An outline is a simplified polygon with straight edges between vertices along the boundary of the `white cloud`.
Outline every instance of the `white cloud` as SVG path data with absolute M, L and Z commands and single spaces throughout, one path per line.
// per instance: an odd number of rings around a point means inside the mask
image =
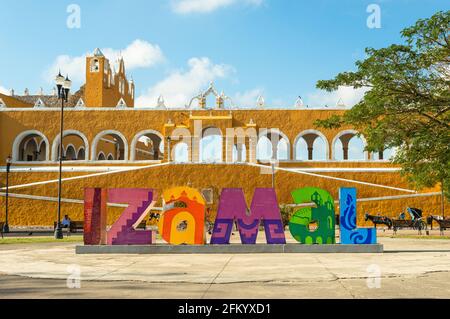
M 243 3 L 246 5 L 256 6 L 260 6 L 264 0 L 172 0 L 172 8 L 174 12 L 179 14 L 202 13 L 209 13 L 221 8 L 227 7 L 234 4 Z
M 160 63 L 164 62 L 165 58 L 162 51 L 159 46 L 150 43 L 146 41 L 137 39 L 128 46 L 128 47 L 121 51 L 116 50 L 112 49 L 104 49 L 103 52 L 111 61 L 117 61 L 122 54 L 122 56 L 125 62 L 126 69 L 131 70 L 141 68 L 148 68 Z
M 237 92 L 239 93 L 236 93 L 233 99 L 234 104 L 239 107 L 255 107 L 257 103 L 257 100 L 259 96 L 263 96 L 263 90 L 259 88 L 255 88 L 255 89 L 247 91 L 243 93 Z
M 165 58 L 162 51 L 159 46 L 150 43 L 146 41 L 138 39 L 134 41 L 123 50 L 118 50 L 110 48 L 101 49 L 104 54 L 110 61 L 113 65 L 121 55 L 124 58 L 126 70 L 132 70 L 140 68 L 148 68 L 165 61 Z M 84 83 L 85 77 L 85 73 L 86 53 L 85 55 L 73 57 L 68 55 L 61 55 L 57 57 L 51 67 L 44 72 L 44 76 L 47 81 L 52 81 L 60 69 L 63 74 L 69 74 L 70 78 L 77 84 Z
M 4 94 L 5 95 L 9 95 L 10 93 L 11 92 L 4 87 L 0 85 L 0 93 Z
M 156 105 L 158 97 L 161 95 L 164 97 L 166 106 L 180 108 L 188 104 L 191 98 L 207 87 L 209 83 L 217 79 L 226 78 L 235 72 L 233 67 L 225 64 L 215 64 L 209 59 L 204 57 L 202 58 L 191 58 L 188 62 L 188 71 L 179 70 L 175 71 L 158 83 L 149 89 L 142 95 L 138 97 L 135 103 L 137 107 L 152 107 Z
M 306 103 L 311 107 L 322 107 L 326 105 L 330 107 L 336 107 L 341 98 L 346 107 L 352 107 L 359 102 L 363 98 L 365 93 L 370 89 L 364 88 L 355 89 L 352 87 L 344 86 L 340 86 L 337 91 L 329 92 L 318 90 L 314 92 L 310 93 L 306 95 Z
M 47 69 L 44 73 L 45 80 L 48 82 L 52 82 L 60 70 L 64 75 L 68 74 L 74 83 L 80 83 L 84 82 L 85 78 L 85 69 L 86 57 L 85 55 L 76 57 L 72 57 L 68 55 L 59 55 L 56 59 L 51 67 Z

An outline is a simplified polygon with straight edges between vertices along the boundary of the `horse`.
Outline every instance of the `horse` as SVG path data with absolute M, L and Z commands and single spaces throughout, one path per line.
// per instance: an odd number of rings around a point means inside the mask
M 450 219 L 445 219 L 439 216 L 430 216 L 432 220 L 437 222 L 439 225 L 440 231 L 440 235 L 443 236 L 446 229 L 450 229 Z
M 389 228 L 387 229 L 391 229 L 393 225 L 393 223 L 391 219 L 385 216 L 379 216 L 369 215 L 367 212 L 365 215 L 365 221 L 366 221 L 370 220 L 374 225 L 376 229 L 377 225 L 385 225 Z

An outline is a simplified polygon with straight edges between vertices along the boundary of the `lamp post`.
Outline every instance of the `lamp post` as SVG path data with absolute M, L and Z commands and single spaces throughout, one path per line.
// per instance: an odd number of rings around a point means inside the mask
M 444 182 L 442 179 L 441 186 L 441 207 L 442 217 L 444 221 L 445 219 L 445 195 L 444 186 Z
M 12 163 L 12 159 L 11 156 L 8 156 L 6 160 L 6 188 L 5 207 L 5 223 L 3 227 L 3 233 L 9 233 L 8 214 L 8 207 L 9 187 L 9 178 L 10 168 Z
M 61 225 L 61 205 L 62 183 L 62 179 L 63 149 L 63 133 L 64 127 L 63 123 L 64 117 L 64 102 L 67 102 L 71 86 L 71 82 L 67 75 L 65 79 L 59 72 L 55 80 L 58 92 L 58 97 L 61 101 L 60 124 L 60 133 L 59 156 L 59 169 L 58 192 L 58 204 L 57 219 L 57 223 L 55 231 L 55 239 L 63 239 L 63 235 Z

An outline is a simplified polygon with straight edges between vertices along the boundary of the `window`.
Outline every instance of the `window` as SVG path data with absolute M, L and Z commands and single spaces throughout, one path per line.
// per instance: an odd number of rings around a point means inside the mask
M 45 104 L 40 98 L 35 102 L 34 107 L 37 108 L 45 107 Z
M 104 161 L 106 160 L 105 156 L 103 152 L 100 152 L 97 158 L 98 161 Z
M 91 72 L 95 73 L 99 72 L 100 68 L 100 64 L 98 59 L 93 59 L 91 62 L 91 69 L 90 67 Z
M 85 104 L 82 98 L 80 98 L 75 106 L 76 108 L 80 108 L 85 107 Z
M 122 99 L 124 98 L 121 98 L 118 103 L 117 106 L 117 107 L 122 108 L 126 108 L 127 106 L 126 102 Z

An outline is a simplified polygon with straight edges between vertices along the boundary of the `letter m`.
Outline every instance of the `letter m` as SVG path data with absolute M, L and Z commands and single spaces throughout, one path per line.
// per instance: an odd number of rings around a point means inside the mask
M 283 225 L 276 195 L 275 190 L 271 188 L 260 188 L 256 189 L 251 206 L 249 211 L 242 189 L 229 188 L 223 190 L 221 194 L 217 215 L 211 240 L 211 244 L 229 244 L 232 230 L 235 221 L 237 224 L 241 239 L 242 244 L 256 244 L 256 241 L 261 221 L 263 221 L 266 235 L 266 240 L 268 244 L 285 244 L 286 242 Z

